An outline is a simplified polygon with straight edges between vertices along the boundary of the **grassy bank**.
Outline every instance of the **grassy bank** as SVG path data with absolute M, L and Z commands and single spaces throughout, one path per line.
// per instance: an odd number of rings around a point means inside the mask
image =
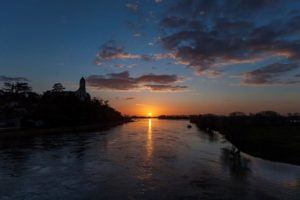
M 283 126 L 279 127 L 255 127 L 249 128 L 238 134 L 240 136 L 234 136 L 235 134 L 230 134 L 226 133 L 224 134 L 227 139 L 240 150 L 251 155 L 270 160 L 275 161 L 288 163 L 300 165 L 300 127 L 298 126 L 288 127 Z

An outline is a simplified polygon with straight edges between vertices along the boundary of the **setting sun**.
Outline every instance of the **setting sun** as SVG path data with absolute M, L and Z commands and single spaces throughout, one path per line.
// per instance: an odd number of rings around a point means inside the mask
M 152 117 L 152 113 L 150 111 L 148 114 L 149 117 Z

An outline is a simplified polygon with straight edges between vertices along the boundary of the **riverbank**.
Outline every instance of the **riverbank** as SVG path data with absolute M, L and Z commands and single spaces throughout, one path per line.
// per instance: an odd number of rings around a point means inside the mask
M 66 133 L 79 133 L 87 131 L 89 132 L 92 131 L 101 131 L 106 130 L 113 127 L 127 123 L 133 121 L 130 119 L 121 121 L 98 124 L 94 124 L 77 126 L 57 127 L 47 128 L 38 128 L 34 129 L 30 128 L 26 129 L 16 129 L 18 128 L 11 129 L 13 128 L 7 129 L 0 129 L 0 137 L 1 139 L 10 138 L 10 139 L 22 137 L 27 137 L 43 135 L 51 134 Z
M 234 145 L 241 151 L 254 156 L 273 161 L 286 163 L 300 165 L 300 126 L 288 127 L 283 127 L 256 127 L 250 128 L 242 133 L 242 137 L 235 137 L 225 133 L 225 137 Z
M 232 119 L 224 117 L 208 116 L 210 117 L 204 116 L 204 117 L 192 119 L 191 122 L 197 125 L 202 130 L 209 134 L 213 134 L 213 131 L 217 131 L 226 137 L 225 138 L 241 151 L 253 156 L 262 158 L 268 160 L 292 164 L 300 165 L 300 125 L 292 125 L 287 123 L 283 124 L 277 123 L 264 123 L 264 125 L 260 119 L 260 124 L 255 123 L 250 121 L 248 116 L 243 119 Z

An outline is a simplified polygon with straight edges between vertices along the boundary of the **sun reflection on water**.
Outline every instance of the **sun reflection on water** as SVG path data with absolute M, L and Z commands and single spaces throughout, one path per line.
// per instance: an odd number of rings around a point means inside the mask
M 147 139 L 146 145 L 147 155 L 147 160 L 151 160 L 152 158 L 153 150 L 152 135 L 152 119 L 148 119 L 148 124 Z

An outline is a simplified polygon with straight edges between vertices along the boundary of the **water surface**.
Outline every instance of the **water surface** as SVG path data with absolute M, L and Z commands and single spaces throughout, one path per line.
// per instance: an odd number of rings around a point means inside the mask
M 229 142 L 217 134 L 207 134 L 194 127 L 187 129 L 188 121 L 174 120 L 143 119 L 101 132 L 73 134 L 57 134 L 30 138 L 14 141 L 0 141 L 0 200 L 13 199 L 43 199 L 70 200 L 83 199 L 250 199 L 300 199 L 300 167 L 298 166 L 267 161 L 244 154 L 238 154 Z

